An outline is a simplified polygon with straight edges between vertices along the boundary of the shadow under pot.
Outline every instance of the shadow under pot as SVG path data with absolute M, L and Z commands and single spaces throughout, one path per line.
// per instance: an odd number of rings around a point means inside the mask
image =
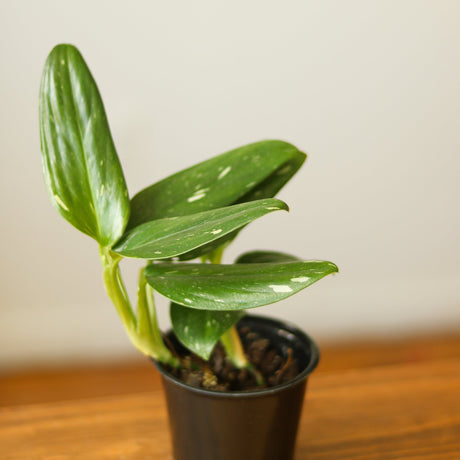
M 314 341 L 303 332 L 290 324 L 261 316 L 246 315 L 238 324 L 238 329 L 246 328 L 269 340 L 271 345 L 283 356 L 287 357 L 290 348 L 299 365 L 299 374 L 293 379 L 278 386 L 247 391 L 217 391 L 198 388 L 188 385 L 170 374 L 158 363 L 153 362 L 161 374 L 166 398 L 175 460 L 292 460 L 298 427 L 308 377 L 317 366 L 319 359 L 319 351 Z M 178 351 L 182 348 L 171 331 L 167 334 Z

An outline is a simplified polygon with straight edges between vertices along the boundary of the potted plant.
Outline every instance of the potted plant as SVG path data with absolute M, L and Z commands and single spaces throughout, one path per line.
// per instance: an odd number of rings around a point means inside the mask
M 246 315 L 246 310 L 276 302 L 296 293 L 338 269 L 332 262 L 304 261 L 294 256 L 274 251 L 254 251 L 243 254 L 232 264 L 221 264 L 224 250 L 249 222 L 272 212 L 289 209 L 285 203 L 273 197 L 301 167 L 307 156 L 289 143 L 273 140 L 253 143 L 222 154 L 172 175 L 139 192 L 130 199 L 97 86 L 82 56 L 74 46 L 64 44 L 54 47 L 46 61 L 40 89 L 40 128 L 43 171 L 50 199 L 57 211 L 77 229 L 95 239 L 99 246 L 105 287 L 134 346 L 151 358 L 162 374 L 168 403 L 176 460 L 290 459 L 292 455 L 306 381 L 319 359 L 317 347 L 311 339 L 293 326 L 263 317 Z M 120 271 L 120 262 L 125 258 L 145 259 L 145 266 L 140 270 L 136 309 L 129 300 Z M 160 331 L 155 310 L 154 291 L 170 299 L 172 330 L 166 335 Z

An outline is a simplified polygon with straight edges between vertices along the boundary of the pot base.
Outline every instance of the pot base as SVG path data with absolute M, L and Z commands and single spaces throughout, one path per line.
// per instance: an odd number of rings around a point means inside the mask
M 239 322 L 239 327 L 247 327 L 269 340 L 286 357 L 289 347 L 298 361 L 300 372 L 292 381 L 274 387 L 241 392 L 222 392 L 198 388 L 187 385 L 173 376 L 165 372 L 159 364 L 155 364 L 162 374 L 169 413 L 175 460 L 292 460 L 299 420 L 308 376 L 315 368 L 319 359 L 319 353 L 316 344 L 304 333 L 291 325 L 275 320 L 259 316 L 248 315 Z

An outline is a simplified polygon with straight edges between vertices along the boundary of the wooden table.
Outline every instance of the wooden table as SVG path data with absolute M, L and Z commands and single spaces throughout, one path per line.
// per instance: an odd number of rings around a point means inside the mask
M 460 460 L 460 356 L 451 353 L 426 360 L 414 360 L 385 365 L 342 368 L 338 364 L 334 369 L 315 373 L 311 378 L 301 421 L 295 460 L 334 459 L 405 459 Z M 80 459 L 95 460 L 114 459 L 123 460 L 172 459 L 166 411 L 159 379 L 154 376 L 151 391 L 92 397 L 78 400 L 12 405 L 0 409 L 0 458 L 7 460 L 61 460 Z

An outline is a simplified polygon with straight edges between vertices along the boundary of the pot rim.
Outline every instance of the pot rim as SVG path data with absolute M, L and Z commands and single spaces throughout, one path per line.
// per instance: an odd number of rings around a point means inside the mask
M 306 343 L 310 350 L 310 359 L 307 365 L 296 377 L 289 381 L 276 386 L 260 389 L 237 391 L 223 391 L 207 389 L 192 386 L 182 381 L 165 370 L 160 363 L 152 359 L 153 364 L 163 377 L 176 385 L 193 392 L 204 396 L 220 398 L 244 398 L 265 396 L 280 392 L 303 382 L 314 370 L 317 366 L 320 356 L 319 348 L 311 337 L 292 323 L 262 315 L 256 315 L 248 314 L 239 321 L 244 322 L 245 319 L 253 319 L 260 320 L 265 323 L 270 323 L 279 329 L 278 334 L 285 337 L 290 334 L 299 337 Z

